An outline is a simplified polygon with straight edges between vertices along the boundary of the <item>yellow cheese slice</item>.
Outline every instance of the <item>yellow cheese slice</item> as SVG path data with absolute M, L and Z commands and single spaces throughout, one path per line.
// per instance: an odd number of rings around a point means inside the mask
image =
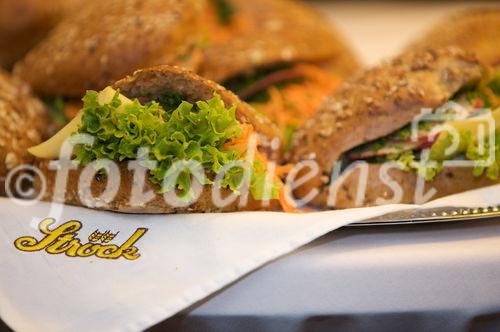
M 472 140 L 477 140 L 479 133 L 479 128 L 483 128 L 485 136 L 489 134 L 488 130 L 490 129 L 490 121 L 493 120 L 494 122 L 494 128 L 497 129 L 500 127 L 500 107 L 489 114 L 481 116 L 460 120 L 451 121 L 445 124 L 453 128 L 457 133 L 466 132 L 470 132 Z M 438 138 L 439 139 L 446 136 L 446 131 L 443 131 Z
M 75 118 L 48 140 L 36 146 L 29 148 L 28 152 L 39 158 L 46 159 L 56 159 L 59 157 L 60 149 L 68 137 L 77 132 L 82 120 L 83 112 L 79 111 Z M 110 87 L 107 87 L 99 93 L 98 98 L 99 104 L 104 105 L 111 102 L 117 91 Z M 133 101 L 120 94 L 119 98 L 122 103 L 117 110 L 122 111 L 126 105 L 131 104 Z
M 437 139 L 432 146 L 430 151 L 432 160 L 447 160 L 456 155 L 465 151 L 467 147 L 465 142 L 458 141 L 458 145 L 451 155 L 446 151 L 453 145 L 447 140 L 448 132 L 449 134 L 451 129 L 456 134 L 460 135 L 463 133 L 470 133 L 472 142 L 491 138 L 489 137 L 490 133 L 491 125 L 490 121 L 494 121 L 493 125 L 495 130 L 500 129 L 500 107 L 489 114 L 461 120 L 450 121 L 444 124 L 449 128 L 444 130 L 439 134 Z M 486 137 L 479 138 L 480 129 Z

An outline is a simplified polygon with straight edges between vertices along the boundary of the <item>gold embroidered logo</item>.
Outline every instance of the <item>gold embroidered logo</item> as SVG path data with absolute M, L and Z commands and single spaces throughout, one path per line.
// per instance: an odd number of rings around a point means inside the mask
M 141 256 L 138 247 L 133 245 L 149 230 L 145 228 L 138 228 L 122 245 L 109 244 L 119 233 L 112 233 L 109 229 L 101 233 L 98 229 L 88 236 L 88 243 L 82 244 L 77 232 L 82 228 L 82 222 L 74 220 L 67 222 L 51 230 L 48 228 L 56 221 L 51 218 L 46 218 L 39 223 L 39 230 L 46 236 L 39 240 L 29 236 L 21 237 L 15 240 L 14 244 L 17 249 L 27 252 L 32 252 L 44 250 L 50 254 L 64 254 L 69 257 L 86 257 L 95 256 L 99 258 L 110 259 L 117 259 L 121 257 L 130 260 L 136 260 Z
M 88 238 L 89 242 L 96 243 L 94 242 L 108 243 L 112 241 L 116 236 L 119 232 L 118 232 L 114 234 L 109 231 L 109 230 L 103 233 L 101 233 L 100 234 L 99 229 L 98 229 L 92 233 Z

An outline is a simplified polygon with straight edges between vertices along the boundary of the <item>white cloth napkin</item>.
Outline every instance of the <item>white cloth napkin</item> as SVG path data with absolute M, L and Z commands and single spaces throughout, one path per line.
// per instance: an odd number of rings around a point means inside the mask
M 349 223 L 414 206 L 398 205 L 304 214 L 300 215 L 266 212 L 217 214 L 165 215 L 127 215 L 66 206 L 62 211 L 62 215 L 48 230 L 53 230 L 69 221 L 78 220 L 82 225 L 75 236 L 83 245 L 96 230 L 100 233 L 119 233 L 107 244 L 121 245 L 138 229 L 148 229 L 134 245 L 139 252 L 129 252 L 132 256 L 140 254 L 139 258 L 132 260 L 123 257 L 108 259 L 95 257 L 71 257 L 64 254 L 50 254 L 44 250 L 30 252 L 21 250 L 29 246 L 29 242 L 18 240 L 30 235 L 35 243 L 45 236 L 38 228 L 38 222 L 49 216 L 49 204 L 39 203 L 30 207 L 19 206 L 6 199 L 0 199 L 0 317 L 16 331 L 58 331 L 119 330 L 136 331 L 149 327 L 169 317 L 265 264 L 329 232 Z M 500 185 L 440 199 L 427 206 L 486 206 L 500 204 Z

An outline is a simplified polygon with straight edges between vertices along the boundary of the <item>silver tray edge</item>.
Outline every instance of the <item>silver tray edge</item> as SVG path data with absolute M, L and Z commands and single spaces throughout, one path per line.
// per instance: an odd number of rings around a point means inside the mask
M 496 217 L 500 217 L 500 206 L 495 206 L 491 207 L 479 207 L 475 208 L 457 207 L 447 207 L 424 209 L 412 209 L 389 213 L 384 215 L 356 222 L 349 226 L 363 226 L 386 225 L 402 225 L 428 223 L 447 222 L 466 221 L 491 218 Z

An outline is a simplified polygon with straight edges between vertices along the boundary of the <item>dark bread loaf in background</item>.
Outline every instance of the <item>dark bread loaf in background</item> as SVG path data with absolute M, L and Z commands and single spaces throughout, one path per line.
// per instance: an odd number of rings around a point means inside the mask
M 492 66 L 500 66 L 500 8 L 483 8 L 469 9 L 458 12 L 444 18 L 437 24 L 429 30 L 418 40 L 410 44 L 408 50 L 422 49 L 449 46 L 456 46 L 470 52 L 474 52 L 480 61 Z
M 222 82 L 242 74 L 250 73 L 257 68 L 267 67 L 280 64 L 302 62 L 313 63 L 324 67 L 328 70 L 342 77 L 346 77 L 359 69 L 360 63 L 350 47 L 337 30 L 333 24 L 307 4 L 299 1 L 281 0 L 227 0 L 234 10 L 235 21 L 241 18 L 242 24 L 238 25 L 238 21 L 227 27 L 230 37 L 219 40 L 212 40 L 204 51 L 203 59 L 200 70 L 200 75 L 218 82 Z
M 77 13 L 61 21 L 58 26 L 23 59 L 17 63 L 14 69 L 15 74 L 29 82 L 38 94 L 49 96 L 59 96 L 80 98 L 88 89 L 99 90 L 140 68 L 163 64 L 175 64 L 198 38 L 197 18 L 204 2 L 200 0 L 149 0 L 145 1 L 131 0 L 108 0 L 92 2 L 85 6 Z

